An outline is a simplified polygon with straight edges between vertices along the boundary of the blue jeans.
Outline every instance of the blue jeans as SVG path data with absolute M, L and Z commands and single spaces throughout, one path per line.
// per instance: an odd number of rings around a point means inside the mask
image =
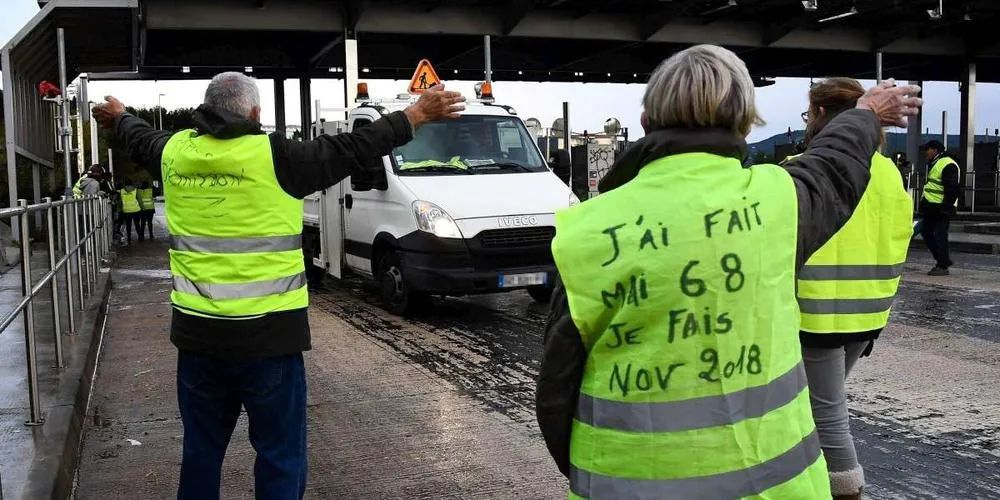
M 306 383 L 302 353 L 247 361 L 228 361 L 179 351 L 177 377 L 178 402 L 183 424 L 183 452 L 178 499 L 217 500 L 219 496 L 221 468 L 226 450 L 242 407 L 246 409 L 249 422 L 249 440 L 257 453 L 254 470 L 256 498 L 272 500 L 301 499 L 304 493 L 307 475 L 306 432 Z

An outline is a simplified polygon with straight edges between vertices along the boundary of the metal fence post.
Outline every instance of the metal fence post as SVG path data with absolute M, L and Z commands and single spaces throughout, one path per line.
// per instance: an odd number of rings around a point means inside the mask
M 970 172 L 972 179 L 972 185 L 971 190 L 972 188 L 972 197 L 970 205 L 971 205 L 971 213 L 975 213 L 975 206 L 977 193 L 976 190 L 976 176 L 975 172 Z
M 76 333 L 75 324 L 74 289 L 72 275 L 72 260 L 70 252 L 71 243 L 70 242 L 70 210 L 71 202 L 69 198 L 63 195 L 62 200 L 64 202 L 61 206 L 62 234 L 63 238 L 64 254 L 66 261 L 64 265 L 66 284 L 66 292 L 69 327 L 68 335 L 73 335 Z
M 86 296 L 84 292 L 84 283 L 86 280 L 82 265 L 80 243 L 80 231 L 79 214 L 78 210 L 79 200 L 75 199 L 72 202 L 71 215 L 75 230 L 73 236 L 73 259 L 77 273 L 77 285 L 79 296 L 79 311 L 85 311 Z
M 41 415 L 37 371 L 36 346 L 35 341 L 33 307 L 32 301 L 28 300 L 23 311 L 27 375 L 30 418 L 24 423 L 29 426 L 35 426 L 43 424 L 44 420 Z M 22 288 L 23 294 L 26 298 L 31 294 L 32 286 L 30 255 L 30 247 L 28 223 L 27 201 L 20 198 L 17 202 L 18 207 L 25 210 L 20 216 L 20 241 Z
M 95 266 L 94 265 L 95 250 L 93 234 L 94 225 L 92 203 L 92 198 L 89 197 L 83 201 L 84 209 L 86 230 L 84 234 L 86 253 L 86 267 L 88 279 L 88 294 L 92 295 L 96 286 Z
M 64 368 L 63 352 L 61 340 L 61 323 L 57 284 L 58 278 L 56 271 L 56 256 L 55 241 L 57 237 L 55 230 L 54 220 L 52 212 L 52 199 L 47 197 L 42 200 L 47 204 L 46 211 L 47 233 L 49 260 L 49 267 L 52 274 L 50 285 L 51 294 L 54 334 L 54 342 L 57 368 Z

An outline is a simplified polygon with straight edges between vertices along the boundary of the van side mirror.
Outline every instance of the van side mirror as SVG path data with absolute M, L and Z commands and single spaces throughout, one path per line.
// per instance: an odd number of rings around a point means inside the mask
M 372 165 L 371 168 L 351 176 L 351 182 L 352 190 L 358 192 L 377 190 L 384 191 L 388 189 L 388 185 L 385 168 L 382 168 L 381 159 L 379 159 L 376 165 Z

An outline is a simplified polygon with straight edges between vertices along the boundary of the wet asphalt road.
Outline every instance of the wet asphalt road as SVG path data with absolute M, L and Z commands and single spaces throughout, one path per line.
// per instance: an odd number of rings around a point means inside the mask
M 1000 376 L 1000 256 L 961 256 L 959 268 L 975 280 L 954 279 L 944 285 L 923 279 L 903 282 L 891 322 L 871 361 L 864 361 L 849 384 L 853 429 L 868 481 L 870 498 L 1000 498 L 1000 398 L 991 379 L 974 381 L 985 388 L 976 389 L 961 377 Z M 540 364 L 543 329 L 548 307 L 536 304 L 524 292 L 476 297 L 441 299 L 411 319 L 392 318 L 379 311 L 375 290 L 361 279 L 350 279 L 327 283 L 313 294 L 313 307 L 338 316 L 373 341 L 449 383 L 479 402 L 483 408 L 523 425 L 524 433 L 540 438 L 533 416 L 534 379 Z M 925 253 L 914 252 L 908 272 L 915 274 L 930 263 Z M 914 388 L 905 385 L 923 377 L 933 381 Z

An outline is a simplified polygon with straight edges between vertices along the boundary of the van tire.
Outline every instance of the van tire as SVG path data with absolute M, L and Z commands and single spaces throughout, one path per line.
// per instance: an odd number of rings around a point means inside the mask
M 405 315 L 411 313 L 417 305 L 421 303 L 422 294 L 411 291 L 406 283 L 404 272 L 405 272 L 398 255 L 394 252 L 390 251 L 381 258 L 378 268 L 379 269 L 378 280 L 381 299 L 386 310 L 395 315 Z
M 539 286 L 534 286 L 527 288 L 528 294 L 537 302 L 543 304 L 547 304 L 551 301 L 551 297 L 553 292 L 553 287 L 550 285 L 543 285 Z

